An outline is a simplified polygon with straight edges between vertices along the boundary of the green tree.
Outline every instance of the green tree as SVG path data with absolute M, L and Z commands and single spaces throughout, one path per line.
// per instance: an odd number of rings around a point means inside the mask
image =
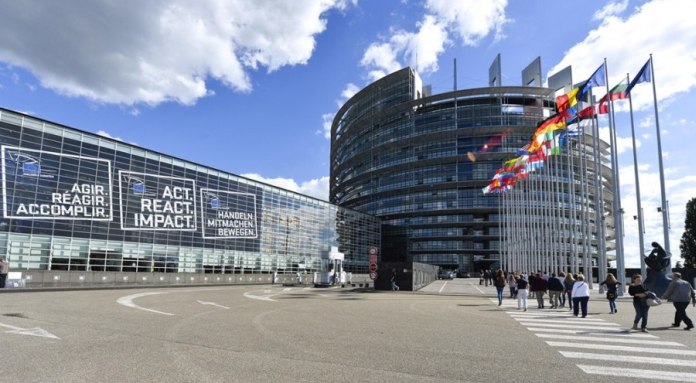
M 686 207 L 685 230 L 682 236 L 680 244 L 681 256 L 684 259 L 686 268 L 696 268 L 696 198 L 692 198 L 687 204 Z

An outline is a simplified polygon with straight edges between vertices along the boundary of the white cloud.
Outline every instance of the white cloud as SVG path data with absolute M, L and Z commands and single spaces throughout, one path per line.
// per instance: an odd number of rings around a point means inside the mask
M 601 9 L 594 13 L 593 19 L 601 21 L 607 17 L 612 16 L 618 15 L 625 11 L 628 5 L 628 0 L 624 0 L 616 2 L 610 2 Z
M 121 137 L 114 136 L 107 132 L 102 130 L 100 130 L 96 132 L 97 135 L 115 140 L 125 142 Z
M 247 71 L 264 67 L 271 72 L 282 67 L 308 63 L 316 44 L 315 37 L 326 29 L 325 13 L 332 9 L 344 10 L 348 3 L 344 0 L 324 0 L 301 2 L 279 0 L 258 2 L 253 0 L 193 2 L 182 0 L 154 0 L 140 3 L 119 2 L 7 2 L 0 14 L 0 61 L 29 69 L 39 79 L 42 86 L 68 96 L 83 97 L 96 102 L 130 105 L 141 103 L 152 105 L 170 101 L 189 105 L 210 94 L 206 81 L 212 77 L 237 91 L 248 92 L 253 88 Z
M 649 54 L 653 53 L 656 88 L 659 102 L 667 102 L 676 95 L 687 92 L 696 85 L 696 54 L 691 53 L 696 51 L 696 20 L 690 12 L 684 11 L 693 8 L 693 2 L 689 0 L 653 0 L 642 5 L 626 18 L 617 17 L 613 12 L 607 12 L 600 25 L 595 29 L 590 31 L 585 39 L 568 50 L 562 60 L 548 72 L 552 74 L 571 64 L 577 81 L 582 81 L 602 64 L 604 57 L 608 62 L 610 87 L 616 84 L 629 72 L 633 77 L 649 58 Z M 652 87 L 646 84 L 637 85 L 632 93 L 635 110 L 646 110 L 654 105 Z
M 335 115 L 334 113 L 326 113 L 322 115 L 322 130 L 317 131 L 317 134 L 322 134 L 327 140 L 331 138 L 331 128 L 333 119 Z
M 369 76 L 373 81 L 387 74 L 395 71 L 401 68 L 401 64 L 397 61 L 396 56 L 398 52 L 398 47 L 394 47 L 389 43 L 373 43 L 366 50 L 361 61 L 361 65 L 367 67 L 375 67 L 380 69 L 373 70 L 369 72 Z
M 509 21 L 505 15 L 507 0 L 499 0 L 482 2 L 474 0 L 449 1 L 445 0 L 428 0 L 425 6 L 427 11 L 422 20 L 417 23 L 415 32 L 401 30 L 393 31 L 386 41 L 372 43 L 365 52 L 360 64 L 368 69 L 368 77 L 373 81 L 378 79 L 403 67 L 405 63 L 420 72 L 434 72 L 438 70 L 438 57 L 448 45 L 453 44 L 450 34 L 456 35 L 463 45 L 476 46 L 484 38 L 494 31 L 496 41 L 504 37 L 503 26 Z
M 665 169 L 665 186 L 669 208 L 669 229 L 670 249 L 673 255 L 672 264 L 679 260 L 679 243 L 684 230 L 685 211 L 686 203 L 692 198 L 696 198 L 696 176 L 688 175 L 683 177 L 684 170 L 676 169 Z M 649 246 L 650 242 L 655 241 L 664 244 L 662 213 L 656 210 L 661 206 L 661 198 L 659 172 L 651 170 L 651 166 L 647 164 L 639 164 L 641 204 L 644 216 L 645 230 L 644 238 L 645 246 Z M 637 214 L 636 189 L 633 165 L 620 168 L 621 191 L 622 195 L 622 207 L 625 211 L 624 218 L 625 235 L 624 239 L 625 257 L 628 266 L 636 267 L 640 265 L 638 232 L 638 223 L 632 217 Z
M 329 191 L 329 177 L 327 176 L 299 183 L 293 179 L 287 178 L 266 178 L 258 174 L 252 173 L 248 173 L 241 176 L 262 182 L 302 194 L 307 195 L 326 201 L 328 201 Z
M 348 84 L 347 84 L 345 89 L 342 91 L 341 96 L 342 97 L 344 102 L 352 97 L 361 90 L 360 89 L 356 84 L 350 83 Z M 343 103 L 342 101 L 339 105 L 339 108 Z
M 505 17 L 505 9 L 507 5 L 507 0 L 484 1 L 484 2 L 472 0 L 462 1 L 440 0 L 428 0 L 426 7 L 433 12 L 437 19 L 451 25 L 454 30 L 465 45 L 476 46 L 485 37 L 493 31 L 495 31 L 495 40 L 497 41 L 505 37 L 503 30 L 503 26 L 510 21 Z

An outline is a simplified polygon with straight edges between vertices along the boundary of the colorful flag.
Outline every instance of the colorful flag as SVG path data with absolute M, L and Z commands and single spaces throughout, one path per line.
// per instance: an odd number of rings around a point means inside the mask
M 582 120 L 593 117 L 597 114 L 596 110 L 593 106 L 589 106 L 578 112 L 578 120 Z
M 592 87 L 605 86 L 606 84 L 606 71 L 603 63 L 590 77 L 581 88 L 578 94 L 577 98 L 582 98 Z
M 601 98 L 599 102 L 598 111 L 599 114 L 607 114 L 609 111 L 608 102 L 628 98 L 628 94 L 626 90 L 628 87 L 628 83 L 625 78 L 623 81 L 611 89 L 609 93 Z
M 577 95 L 580 89 L 581 88 L 574 88 L 568 93 L 561 96 L 556 97 L 556 101 L 557 111 L 561 113 L 576 105 L 577 103 Z
M 548 133 L 558 129 L 562 129 L 566 127 L 565 117 L 563 113 L 558 113 L 543 121 L 539 124 L 534 134 L 534 137 Z
M 529 149 L 531 145 L 531 143 L 529 143 L 517 150 L 516 154 L 517 156 L 526 155 L 530 154 Z
M 651 64 L 651 59 L 649 59 L 644 65 L 630 84 L 626 89 L 626 93 L 629 94 L 634 86 L 640 83 L 647 82 L 652 82 L 651 75 L 652 77 L 651 71 L 652 73 Z
M 567 129 L 567 133 L 568 137 L 576 137 L 581 135 L 587 128 L 591 128 L 591 125 L 592 121 L 590 120 L 584 119 L 586 120 L 579 120 L 575 123 L 571 124 L 568 125 Z

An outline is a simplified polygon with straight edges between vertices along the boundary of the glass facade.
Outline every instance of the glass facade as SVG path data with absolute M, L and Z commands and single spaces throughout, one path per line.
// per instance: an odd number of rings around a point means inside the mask
M 0 138 L 2 161 L 3 216 L 0 222 L 0 253 L 7 255 L 12 270 L 64 270 L 132 272 L 243 273 L 289 273 L 318 271 L 322 257 L 334 246 L 345 255 L 344 269 L 349 272 L 368 273 L 368 248 L 380 246 L 380 219 L 309 197 L 111 139 L 56 124 L 0 108 Z
M 465 271 L 474 270 L 476 261 L 500 260 L 504 228 L 502 222 L 511 212 L 501 213 L 500 198 L 481 193 L 504 160 L 514 157 L 517 150 L 529 142 L 538 122 L 555 113 L 554 93 L 551 89 L 532 87 L 497 87 L 464 90 L 423 97 L 421 81 L 415 71 L 406 67 L 367 86 L 346 102 L 336 115 L 332 127 L 330 202 L 383 218 L 382 259 L 424 262 Z M 568 182 L 568 173 L 555 172 L 554 182 Z

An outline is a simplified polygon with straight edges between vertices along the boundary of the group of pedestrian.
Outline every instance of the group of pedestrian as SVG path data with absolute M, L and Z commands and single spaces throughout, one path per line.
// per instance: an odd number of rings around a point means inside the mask
M 504 287 L 508 286 L 510 290 L 510 298 L 518 299 L 518 310 L 528 311 L 528 298 L 535 298 L 537 302 L 537 308 L 542 309 L 546 308 L 544 297 L 548 291 L 549 297 L 549 309 L 564 308 L 567 301 L 570 309 L 574 311 L 575 316 L 587 317 L 587 304 L 589 300 L 589 288 L 582 274 L 574 275 L 561 272 L 557 275 L 539 271 L 530 275 L 525 272 L 519 273 L 508 273 L 506 277 L 504 272 L 498 269 L 493 283 L 497 290 L 498 302 L 502 306 Z
M 480 270 L 480 275 L 479 284 L 482 285 L 488 286 L 494 283 L 493 278 L 494 280 L 494 273 L 489 269 L 485 270 Z
M 526 272 L 518 273 L 506 273 L 502 270 L 498 270 L 495 274 L 493 283 L 496 288 L 499 305 L 502 305 L 504 292 L 506 285 L 510 288 L 510 298 L 517 298 L 517 310 L 528 311 L 528 297 L 536 298 L 539 310 L 545 308 L 544 296 L 548 291 L 549 299 L 549 309 L 564 308 L 566 301 L 574 316 L 587 317 L 590 289 L 583 274 L 547 273 L 538 272 L 528 276 Z M 671 327 L 679 327 L 683 321 L 686 326 L 683 330 L 691 330 L 694 326 L 693 322 L 685 312 L 690 302 L 696 308 L 696 292 L 688 281 L 683 280 L 680 272 L 674 272 L 669 286 L 661 298 L 672 302 L 675 308 L 675 317 Z M 633 297 L 633 304 L 635 311 L 635 317 L 633 323 L 633 329 L 648 332 L 647 327 L 649 307 L 648 298 L 658 298 L 644 286 L 641 274 L 636 274 L 631 279 L 631 283 L 628 288 L 629 295 Z M 618 312 L 616 301 L 621 284 L 612 273 L 608 273 L 606 279 L 599 284 L 606 289 L 606 298 L 609 304 L 610 314 L 614 314 Z

